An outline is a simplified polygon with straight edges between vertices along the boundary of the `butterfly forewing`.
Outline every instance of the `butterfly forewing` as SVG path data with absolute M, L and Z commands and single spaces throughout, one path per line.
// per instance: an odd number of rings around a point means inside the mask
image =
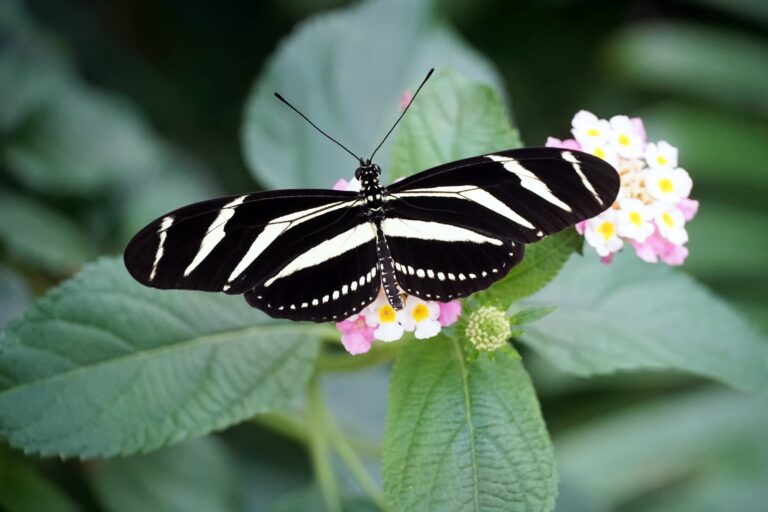
M 585 153 L 548 148 L 532 148 L 495 153 L 446 164 L 407 178 L 387 188 L 385 232 L 391 248 L 400 285 L 408 292 L 423 299 L 448 299 L 465 296 L 488 286 L 502 277 L 523 258 L 524 244 L 533 242 L 597 214 L 609 207 L 618 193 L 619 179 L 615 170 L 606 162 Z
M 187 206 L 169 213 L 148 225 L 131 240 L 124 255 L 127 268 L 139 282 L 154 287 L 243 293 L 277 272 L 293 258 L 337 233 L 344 232 L 360 222 L 360 210 L 354 193 L 333 191 L 286 190 L 220 198 Z
M 606 162 L 585 153 L 548 148 L 532 148 L 506 151 L 462 160 L 436 167 L 418 174 L 387 187 L 388 216 L 415 216 L 529 243 L 596 215 L 610 206 L 618 193 L 619 179 L 615 170 Z

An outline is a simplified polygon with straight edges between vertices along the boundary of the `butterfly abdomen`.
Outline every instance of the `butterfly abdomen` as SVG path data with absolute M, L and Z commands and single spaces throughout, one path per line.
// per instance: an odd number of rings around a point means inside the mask
M 376 223 L 376 244 L 378 263 L 381 279 L 382 286 L 389 303 L 396 310 L 401 310 L 404 306 L 402 298 L 399 290 L 397 278 L 390 249 L 382 230 L 380 221 Z

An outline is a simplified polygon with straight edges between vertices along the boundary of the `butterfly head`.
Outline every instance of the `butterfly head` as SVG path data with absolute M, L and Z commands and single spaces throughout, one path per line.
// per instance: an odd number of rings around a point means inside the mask
M 370 185 L 377 184 L 382 171 L 379 166 L 370 162 L 370 159 L 365 161 L 361 161 L 361 165 L 355 170 L 355 178 L 364 185 L 368 184 Z

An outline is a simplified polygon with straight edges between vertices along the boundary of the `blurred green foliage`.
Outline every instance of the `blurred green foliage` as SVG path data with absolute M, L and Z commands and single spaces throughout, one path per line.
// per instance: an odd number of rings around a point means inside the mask
M 32 299 L 100 254 L 118 254 L 131 234 L 149 220 L 177 206 L 220 193 L 287 185 L 273 176 L 280 165 L 312 165 L 268 160 L 258 151 L 277 132 L 281 146 L 312 147 L 339 166 L 319 169 L 299 185 L 330 186 L 337 177 L 350 177 L 353 165 L 318 138 L 292 135 L 305 129 L 276 102 L 260 131 L 240 130 L 249 117 L 246 105 L 254 78 L 266 70 L 267 58 L 300 19 L 348 2 L 329 0 L 193 3 L 177 0 L 92 2 L 31 0 L 0 3 L 0 325 L 18 313 Z M 327 83 L 270 84 L 288 95 L 332 133 L 365 149 L 376 143 L 394 101 L 431 63 L 419 43 L 425 30 L 438 31 L 450 44 L 463 38 L 498 69 L 484 63 L 474 71 L 504 85 L 524 143 L 538 145 L 549 135 L 566 136 L 572 114 L 583 107 L 605 117 L 619 112 L 643 117 L 650 139 L 665 139 L 680 148 L 680 162 L 694 178 L 694 197 L 701 201 L 701 212 L 689 226 L 691 255 L 682 269 L 724 297 L 768 333 L 768 170 L 768 9 L 762 0 L 697 0 L 657 1 L 552 0 L 533 2 L 446 0 L 437 3 L 444 20 L 400 19 L 383 10 L 379 25 L 362 25 L 355 34 L 325 33 L 322 42 L 327 52 L 354 52 L 350 40 L 371 38 L 400 57 L 393 62 L 372 61 L 361 55 L 357 65 L 327 79 L 343 78 L 342 96 L 326 99 Z M 562 478 L 558 511 L 763 510 L 768 463 L 763 402 L 672 373 L 621 374 L 587 380 L 564 375 L 524 350 L 554 442 Z M 308 433 L 265 422 L 246 424 L 215 439 L 192 441 L 145 457 L 80 464 L 31 459 L 9 450 L 0 451 L 0 506 L 12 512 L 36 510 L 128 510 L 127 496 L 160 510 L 265 510 L 313 510 L 319 499 L 300 445 Z M 384 422 L 385 397 L 388 374 L 381 369 L 323 379 L 322 388 L 343 431 L 349 434 L 375 475 Z M 349 510 L 375 510 L 340 464 L 335 469 L 349 496 L 340 497 Z M 362 89 L 366 74 L 381 78 L 376 91 Z M 249 176 L 246 158 L 258 170 Z

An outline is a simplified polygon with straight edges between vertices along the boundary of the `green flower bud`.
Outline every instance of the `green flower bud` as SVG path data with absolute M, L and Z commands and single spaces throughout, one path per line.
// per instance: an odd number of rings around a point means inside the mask
M 472 313 L 469 318 L 465 333 L 467 337 L 478 351 L 492 352 L 502 347 L 504 347 L 511 334 L 509 322 L 503 311 L 493 307 L 481 307 Z

